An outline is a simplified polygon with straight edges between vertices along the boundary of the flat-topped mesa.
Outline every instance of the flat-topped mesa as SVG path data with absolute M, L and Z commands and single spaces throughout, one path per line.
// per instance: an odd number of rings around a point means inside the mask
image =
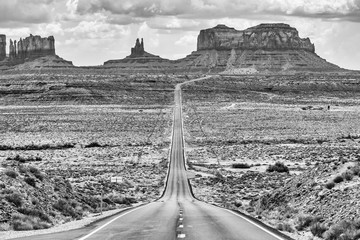
M 288 24 L 278 23 L 272 24 L 261 24 L 242 31 L 222 25 L 218 25 L 213 28 L 201 30 L 198 37 L 197 50 L 233 50 L 231 49 L 240 50 L 266 50 L 270 51 L 277 50 L 303 50 L 314 53 L 315 49 L 314 44 L 313 45 L 308 37 L 304 39 L 299 37 L 298 32 L 295 28 L 291 27 Z
M 0 61 L 3 61 L 6 57 L 6 35 L 0 34 Z
M 14 41 L 10 40 L 9 52 L 9 56 L 11 60 L 19 59 L 20 60 L 31 59 L 35 59 L 40 57 L 51 56 L 55 56 L 55 40 L 53 36 L 50 36 L 46 38 L 41 38 L 41 36 L 35 36 L 31 35 L 25 39 L 21 39 L 18 41 Z

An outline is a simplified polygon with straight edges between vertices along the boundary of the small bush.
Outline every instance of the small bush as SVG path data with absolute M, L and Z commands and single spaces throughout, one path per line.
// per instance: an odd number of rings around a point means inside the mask
M 23 203 L 23 196 L 19 193 L 11 193 L 13 194 L 9 194 L 5 196 L 5 198 L 8 202 L 13 204 L 17 207 L 21 207 Z
M 14 230 L 21 231 L 26 230 L 30 230 L 45 229 L 51 227 L 51 224 L 41 221 L 40 218 L 32 216 L 27 216 L 20 214 L 14 214 L 13 217 L 13 226 Z
M 29 172 L 31 172 L 35 177 L 41 181 L 42 181 L 44 177 L 42 173 L 41 174 L 40 170 L 32 166 L 29 167 Z
M 15 171 L 11 170 L 7 170 L 5 173 L 6 175 L 10 177 L 15 179 L 18 175 Z
M 339 175 L 335 177 L 333 181 L 335 183 L 340 183 L 344 181 L 344 178 L 340 175 Z
M 33 187 L 36 187 L 36 180 L 34 178 L 30 177 L 25 177 L 24 180 L 26 183 Z
M 350 181 L 353 179 L 353 173 L 351 171 L 347 171 L 342 174 L 342 175 L 345 180 Z
M 328 189 L 332 189 L 335 185 L 335 183 L 333 182 L 329 182 L 325 184 L 325 187 Z
M 48 215 L 42 211 L 41 210 L 26 208 L 21 208 L 17 209 L 17 211 L 25 215 L 29 216 L 38 217 L 40 219 L 49 223 L 53 223 L 52 222 Z
M 251 168 L 251 166 L 249 164 L 245 163 L 234 163 L 233 165 L 232 163 L 232 168 L 245 169 Z
M 310 230 L 313 235 L 318 237 L 322 237 L 323 233 L 329 229 L 325 226 L 325 224 L 317 222 L 315 223 L 310 226 Z
M 283 163 L 279 162 L 277 162 L 273 165 L 270 165 L 267 169 L 266 171 L 269 172 L 289 172 L 289 170 L 287 166 Z
M 63 199 L 59 199 L 54 205 L 53 203 L 53 207 L 62 213 L 66 216 L 70 216 L 73 218 L 77 219 L 81 219 L 82 215 L 82 212 L 76 211 L 67 201 Z
M 294 230 L 291 226 L 290 224 L 286 223 L 280 223 L 277 225 L 277 229 L 281 231 L 283 231 L 290 232 L 290 233 L 294 232 Z
M 351 170 L 352 171 L 354 175 L 360 176 L 360 165 L 358 165 L 354 166 Z
M 297 218 L 297 225 L 294 227 L 299 231 L 301 231 L 316 223 L 320 221 L 320 217 L 315 217 L 308 215 L 302 215 Z
M 93 142 L 87 145 L 85 145 L 85 148 L 100 147 L 102 147 L 102 145 L 101 145 L 97 142 Z

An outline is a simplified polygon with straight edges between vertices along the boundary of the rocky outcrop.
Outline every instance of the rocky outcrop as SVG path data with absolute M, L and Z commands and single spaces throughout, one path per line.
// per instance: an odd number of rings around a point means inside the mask
M 165 64 L 166 66 L 171 61 L 149 53 L 144 50 L 144 42 L 142 38 L 141 41 L 137 38 L 136 40 L 135 46 L 131 49 L 131 54 L 125 58 L 123 59 L 109 60 L 103 64 L 107 67 L 129 68 L 146 68 L 154 66 L 156 68 Z
M 6 57 L 6 35 L 0 34 L 0 61 L 3 61 Z
M 286 24 L 260 24 L 260 25 L 241 31 L 222 25 L 218 25 L 213 28 L 201 30 L 198 37 L 197 50 L 230 50 L 234 49 L 239 50 L 267 50 L 271 51 L 278 50 L 305 50 L 314 53 L 315 49 L 309 38 L 303 39 L 299 37 L 298 32 L 295 28 L 293 28 Z
M 31 35 L 25 39 L 21 39 L 18 41 L 14 41 L 10 40 L 9 55 L 11 60 L 20 59 L 18 60 L 35 59 L 40 57 L 49 56 L 55 56 L 55 40 L 53 36 L 45 38 L 41 38 L 40 36 L 35 36 Z

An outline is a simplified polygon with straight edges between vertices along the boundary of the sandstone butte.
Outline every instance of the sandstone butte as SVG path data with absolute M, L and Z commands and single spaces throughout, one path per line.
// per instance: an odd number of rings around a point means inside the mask
M 12 41 L 10 38 L 9 51 L 9 57 L 6 56 L 6 35 L 0 35 L 0 65 L 4 65 L 11 66 L 21 64 L 41 58 L 45 58 L 43 60 L 51 61 L 54 63 L 60 63 L 64 66 L 72 66 L 72 62 L 64 60 L 56 55 L 55 50 L 55 40 L 53 36 L 50 36 L 46 38 L 42 38 L 41 36 L 34 36 L 30 34 L 30 36 L 23 39 Z

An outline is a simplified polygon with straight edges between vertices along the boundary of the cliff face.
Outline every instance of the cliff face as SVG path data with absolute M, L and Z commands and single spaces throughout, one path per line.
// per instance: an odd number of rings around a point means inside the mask
M 314 45 L 310 42 L 309 38 L 303 39 L 299 37 L 298 32 L 295 28 L 293 28 L 286 24 L 260 24 L 260 25 L 241 31 L 222 25 L 218 25 L 213 28 L 201 30 L 198 37 L 197 50 L 230 50 L 234 49 L 239 50 L 267 50 L 271 51 L 276 50 L 303 50 L 314 53 L 315 51 Z
M 4 60 L 6 57 L 6 35 L 4 35 L 0 34 L 0 61 Z
M 17 59 L 21 60 L 30 59 L 35 59 L 40 57 L 49 56 L 55 56 L 55 40 L 53 36 L 46 38 L 42 38 L 39 36 L 35 36 L 31 35 L 24 39 L 20 39 L 19 42 L 10 40 L 9 53 L 10 59 Z

